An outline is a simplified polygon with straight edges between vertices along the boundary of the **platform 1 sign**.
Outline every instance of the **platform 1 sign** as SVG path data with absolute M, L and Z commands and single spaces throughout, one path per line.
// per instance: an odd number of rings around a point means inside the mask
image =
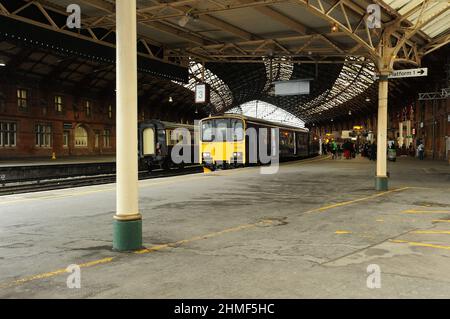
M 394 70 L 391 75 L 388 76 L 388 79 L 402 78 L 415 77 L 427 76 L 428 74 L 428 68 L 418 68 L 414 69 Z M 375 80 L 379 79 L 379 75 L 375 75 L 374 78 Z

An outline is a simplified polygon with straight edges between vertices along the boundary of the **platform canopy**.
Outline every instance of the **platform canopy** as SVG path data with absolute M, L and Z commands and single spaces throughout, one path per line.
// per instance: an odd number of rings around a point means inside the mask
M 432 0 L 388 0 L 382 1 L 346 0 L 167 0 L 138 0 L 138 49 L 141 60 L 156 61 L 163 64 L 146 64 L 151 73 L 152 66 L 158 70 L 156 76 L 164 77 L 178 83 L 188 81 L 181 68 L 191 68 L 190 80 L 219 83 L 212 88 L 216 98 L 210 107 L 213 113 L 224 112 L 243 103 L 257 99 L 279 106 L 307 122 L 314 122 L 352 112 L 366 112 L 375 108 L 376 92 L 373 88 L 373 78 L 387 52 L 392 56 L 392 66 L 398 68 L 420 65 L 422 57 L 446 45 L 450 40 L 449 28 L 450 22 L 448 1 Z M 38 0 L 34 1 L 14 0 L 0 0 L 0 14 L 10 19 L 109 48 L 115 47 L 115 1 L 99 0 Z M 273 97 L 271 83 L 276 80 L 312 78 L 311 94 L 291 97 Z M 69 30 L 61 16 L 68 15 L 65 8 L 74 2 L 80 5 L 82 16 L 82 28 L 78 30 Z M 381 28 L 370 28 L 366 21 L 374 16 L 368 6 L 375 4 L 380 8 Z M 401 91 L 409 89 L 398 80 L 397 89 Z

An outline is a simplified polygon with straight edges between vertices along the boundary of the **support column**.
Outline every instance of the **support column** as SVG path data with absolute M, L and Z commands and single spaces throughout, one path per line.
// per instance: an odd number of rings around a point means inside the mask
M 378 110 L 377 133 L 377 159 L 376 186 L 376 190 L 383 191 L 388 189 L 387 164 L 387 125 L 388 109 L 388 79 L 386 74 L 380 74 L 379 87 L 379 103 Z
M 403 147 L 402 146 L 404 142 L 403 131 L 403 122 L 399 122 L 399 139 L 398 137 L 397 141 L 399 145 L 399 147 Z
M 406 140 L 405 145 L 409 150 L 409 146 L 412 142 L 412 137 L 411 139 L 412 134 L 411 129 L 411 122 L 412 121 L 408 120 L 406 122 Z
M 116 72 L 117 90 L 116 145 L 116 171 L 117 179 L 116 202 L 116 213 L 114 217 L 113 238 L 113 249 L 120 251 L 136 250 L 142 247 L 142 218 L 139 212 L 138 203 L 138 192 L 137 123 L 138 119 L 137 112 L 137 45 L 136 0 L 116 0 L 116 42 L 117 51 Z

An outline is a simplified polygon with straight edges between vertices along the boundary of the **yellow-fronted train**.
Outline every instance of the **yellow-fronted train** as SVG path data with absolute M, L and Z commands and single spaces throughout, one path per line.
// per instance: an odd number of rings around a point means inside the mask
M 279 161 L 303 158 L 319 155 L 319 142 L 305 129 L 244 116 L 231 114 L 226 114 L 221 116 L 208 117 L 200 121 L 200 130 L 199 155 L 202 165 L 210 169 L 234 167 L 265 163 L 265 159 L 274 155 L 278 150 L 278 157 Z

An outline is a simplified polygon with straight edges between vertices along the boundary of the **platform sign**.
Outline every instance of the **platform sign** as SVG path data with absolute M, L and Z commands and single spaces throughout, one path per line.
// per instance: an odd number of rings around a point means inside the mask
M 197 84 L 195 88 L 195 103 L 198 104 L 205 104 L 209 102 L 209 89 L 208 85 L 204 83 L 199 83 L 201 84 Z
M 394 70 L 391 75 L 388 76 L 388 79 L 402 78 L 417 77 L 427 76 L 428 74 L 428 68 L 418 68 L 414 69 Z M 374 78 L 375 80 L 379 79 L 379 76 L 375 75 Z

